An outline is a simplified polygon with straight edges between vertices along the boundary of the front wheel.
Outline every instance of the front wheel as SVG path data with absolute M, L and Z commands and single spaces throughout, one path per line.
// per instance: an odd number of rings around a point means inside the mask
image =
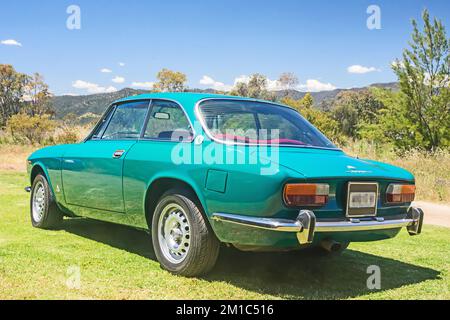
M 162 196 L 155 210 L 152 222 L 152 239 L 155 253 L 162 267 L 163 268 L 175 274 L 189 277 L 202 275 L 211 270 L 215 264 L 219 253 L 219 242 L 201 212 L 199 207 L 195 203 L 185 192 L 169 191 Z
M 30 214 L 33 227 L 45 229 L 51 229 L 58 228 L 62 222 L 63 218 L 63 215 L 57 206 L 53 195 L 46 178 L 42 174 L 38 174 L 34 180 L 31 191 L 30 208 Z

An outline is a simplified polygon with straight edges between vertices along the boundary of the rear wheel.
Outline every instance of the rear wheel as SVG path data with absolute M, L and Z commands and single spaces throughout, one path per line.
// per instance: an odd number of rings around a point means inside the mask
M 45 229 L 53 229 L 59 227 L 63 220 L 63 216 L 56 203 L 46 178 L 42 174 L 38 174 L 34 180 L 31 191 L 30 208 L 30 214 L 33 227 Z
M 215 264 L 219 253 L 219 242 L 203 216 L 198 206 L 187 193 L 173 190 L 166 193 L 162 196 L 155 210 L 152 222 L 152 239 L 155 253 L 162 267 L 163 268 L 177 275 L 190 276 L 196 276 L 204 274 L 211 270 Z

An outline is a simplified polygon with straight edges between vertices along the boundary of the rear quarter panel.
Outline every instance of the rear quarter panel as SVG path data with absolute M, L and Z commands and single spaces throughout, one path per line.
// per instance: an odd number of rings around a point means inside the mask
M 242 164 L 209 163 L 198 158 L 194 155 L 202 154 L 208 146 L 214 142 L 205 141 L 203 145 L 185 144 L 186 150 L 190 150 L 191 160 L 183 164 L 177 158 L 176 149 L 177 143 L 154 141 L 140 141 L 127 153 L 124 169 L 124 193 L 126 212 L 133 221 L 141 220 L 140 227 L 144 224 L 145 201 L 146 193 L 152 183 L 159 178 L 170 178 L 182 180 L 191 186 L 196 193 L 209 219 L 213 213 L 220 212 L 254 216 L 275 216 L 282 213 L 282 186 L 288 178 L 294 176 L 300 179 L 302 175 L 285 168 L 278 170 L 274 175 L 261 175 L 260 165 Z M 240 152 L 233 148 L 227 148 L 225 152 L 234 153 Z

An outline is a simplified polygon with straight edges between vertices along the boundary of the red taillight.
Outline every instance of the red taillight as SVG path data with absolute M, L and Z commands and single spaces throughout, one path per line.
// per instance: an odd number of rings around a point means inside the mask
M 287 184 L 284 189 L 284 200 L 287 206 L 324 206 L 328 202 L 329 190 L 329 184 Z
M 388 203 L 405 203 L 414 201 L 415 195 L 416 186 L 414 185 L 413 185 L 390 184 L 387 189 L 386 194 L 386 199 Z

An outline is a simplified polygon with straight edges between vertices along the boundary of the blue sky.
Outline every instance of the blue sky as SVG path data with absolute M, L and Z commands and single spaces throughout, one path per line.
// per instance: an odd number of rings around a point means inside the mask
M 390 68 L 391 61 L 400 56 L 410 37 L 412 18 L 419 19 L 422 9 L 428 8 L 432 16 L 436 16 L 449 26 L 450 0 L 396 0 L 298 1 L 229 0 L 202 1 L 174 0 L 168 1 L 106 0 L 86 1 L 82 0 L 62 1 L 47 0 L 35 1 L 8 1 L 2 0 L 0 15 L 0 63 L 12 64 L 19 71 L 27 73 L 40 72 L 55 94 L 84 94 L 109 91 L 126 87 L 151 85 L 158 70 L 165 67 L 187 73 L 190 87 L 199 88 L 213 87 L 225 88 L 253 73 L 259 72 L 274 80 L 284 71 L 294 72 L 300 79 L 300 89 L 307 90 L 358 87 L 378 82 L 388 82 L 397 80 Z M 81 8 L 81 30 L 66 29 L 67 7 L 74 4 Z M 366 9 L 373 3 L 381 8 L 381 30 L 369 30 L 366 23 L 368 16 Z M 110 74 L 100 71 L 109 68 Z M 347 69 L 354 65 L 352 72 Z

